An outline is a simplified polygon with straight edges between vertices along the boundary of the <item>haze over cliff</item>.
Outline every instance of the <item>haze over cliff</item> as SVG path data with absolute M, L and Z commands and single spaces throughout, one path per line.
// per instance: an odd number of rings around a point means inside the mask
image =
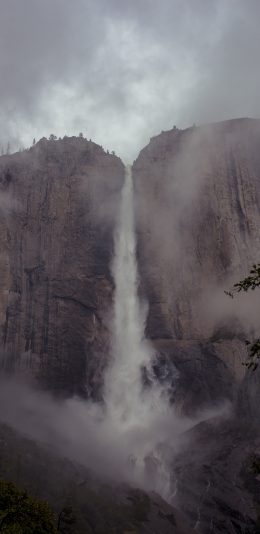
M 134 165 L 138 243 L 138 256 L 140 268 L 142 290 L 149 302 L 149 309 L 146 332 L 163 351 L 168 359 L 168 353 L 181 371 L 187 405 L 193 410 L 199 399 L 203 402 L 213 401 L 224 395 L 232 398 L 236 383 L 241 380 L 244 373 L 241 363 L 246 357 L 244 338 L 260 331 L 258 295 L 248 295 L 234 301 L 228 300 L 223 291 L 248 273 L 250 266 L 259 258 L 260 250 L 259 217 L 260 209 L 259 184 L 260 162 L 257 149 L 260 139 L 260 122 L 252 119 L 240 119 L 216 124 L 182 130 L 175 128 L 152 139 L 147 147 L 142 150 Z M 183 359 L 188 361 L 183 368 Z
M 229 297 L 226 293 L 260 261 L 260 139 L 259 0 L 130 0 L 43 0 L 0 0 L 0 501 L 8 479 L 35 498 L 47 499 L 55 513 L 58 531 L 70 534 L 258 534 L 260 529 L 260 365 L 249 369 L 247 341 L 257 340 L 260 330 L 259 288 Z M 17 531 L 17 514 L 11 502 L 11 515 L 0 510 L 0 529 L 14 518 Z M 65 508 L 70 524 L 62 525 Z
M 1 158 L 1 195 L 6 209 L 1 211 L 1 270 L 2 276 L 1 293 L 2 364 L 9 372 L 14 368 L 38 378 L 41 384 L 57 393 L 80 394 L 86 397 L 99 395 L 100 376 L 108 353 L 108 312 L 112 302 L 113 283 L 110 267 L 113 255 L 113 236 L 124 173 L 124 167 L 119 158 L 108 154 L 98 145 L 80 138 L 64 138 L 63 141 L 48 141 L 43 139 L 28 151 Z
M 41 384 L 54 391 L 100 398 L 100 389 L 110 343 L 114 281 L 111 269 L 114 250 L 114 235 L 118 221 L 124 166 L 118 157 L 109 154 L 97 145 L 82 138 L 65 138 L 60 141 L 41 140 L 28 151 L 1 158 L 1 197 L 4 208 L 1 212 L 1 261 L 2 277 L 1 294 L 2 366 L 9 371 L 13 369 L 37 377 Z M 204 346 L 211 353 L 204 358 L 213 364 L 212 380 L 216 383 L 216 376 L 223 380 L 222 391 L 216 386 L 216 396 L 230 395 L 234 384 L 242 378 L 244 371 L 239 362 L 245 357 L 244 345 L 240 337 L 258 329 L 257 301 L 249 297 L 231 303 L 222 291 L 246 273 L 259 254 L 259 162 L 257 149 L 260 133 L 259 120 L 241 119 L 208 126 L 164 132 L 152 140 L 134 163 L 133 174 L 135 189 L 138 268 L 140 275 L 140 295 L 148 305 L 146 335 L 157 344 L 163 343 L 166 351 L 172 346 L 177 351 Z M 214 384 L 203 385 L 205 401 L 214 400 Z
M 206 534 L 212 523 L 217 534 L 235 522 L 238 528 L 254 532 L 256 521 L 256 480 L 247 472 L 241 474 L 241 467 L 258 448 L 258 431 L 253 422 L 259 418 L 259 371 L 246 373 L 242 363 L 246 358 L 245 338 L 258 332 L 259 302 L 255 299 L 230 301 L 223 291 L 244 275 L 259 256 L 259 185 L 260 163 L 258 155 L 260 125 L 258 120 L 241 119 L 184 130 L 174 128 L 151 139 L 133 165 L 135 213 L 135 231 L 129 195 L 121 205 L 125 168 L 120 159 L 80 136 L 58 140 L 41 140 L 27 151 L 0 157 L 1 179 L 1 329 L 2 333 L 1 358 L 1 420 L 41 442 L 49 442 L 57 451 L 94 469 L 101 475 L 158 490 L 184 512 L 190 526 Z M 146 466 L 144 471 L 133 472 L 136 460 Z M 142 349 L 144 328 L 148 343 Z M 137 240 L 137 261 L 135 265 L 135 235 Z M 235 457 L 231 444 L 238 443 Z M 149 397 L 155 384 L 156 395 Z M 117 409 L 110 416 L 108 407 Z M 129 427 L 130 415 L 135 424 Z M 222 501 L 223 483 L 226 494 Z M 248 413 L 252 423 L 248 429 Z M 118 228 L 122 231 L 120 243 Z

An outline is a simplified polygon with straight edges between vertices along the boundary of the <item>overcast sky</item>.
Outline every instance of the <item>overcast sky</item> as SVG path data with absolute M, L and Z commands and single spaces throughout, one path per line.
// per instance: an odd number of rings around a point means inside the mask
M 170 128 L 175 124 L 180 127 L 241 116 L 260 117 L 260 70 L 259 65 L 260 43 L 260 0 L 0 0 L 0 115 L 1 121 L 0 142 L 29 146 L 34 136 L 38 138 L 54 133 L 59 136 L 82 133 L 129 160 L 133 159 L 151 136 Z

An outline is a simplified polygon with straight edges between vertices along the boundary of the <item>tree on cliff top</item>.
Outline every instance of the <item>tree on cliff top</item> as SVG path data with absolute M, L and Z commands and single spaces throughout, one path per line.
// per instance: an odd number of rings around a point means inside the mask
M 55 520 L 54 515 L 47 503 L 39 500 L 34 499 L 28 495 L 26 491 L 21 491 L 12 483 L 0 480 L 0 532 L 4 534 L 57 534 L 58 532 L 55 526 Z
M 240 281 L 234 284 L 232 291 L 225 291 L 226 294 L 232 298 L 234 298 L 234 293 L 243 291 L 246 292 L 250 289 L 250 290 L 254 290 L 260 286 L 260 263 L 254 265 L 250 271 L 249 275 Z M 260 358 L 260 337 L 251 342 L 247 340 L 245 341 L 248 346 L 249 357 L 248 360 L 245 364 L 248 368 L 255 370 L 258 365 L 258 361 Z

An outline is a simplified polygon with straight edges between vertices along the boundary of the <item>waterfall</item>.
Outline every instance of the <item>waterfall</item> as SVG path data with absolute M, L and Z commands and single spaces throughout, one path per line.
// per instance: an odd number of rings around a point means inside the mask
M 166 496 L 169 486 L 169 476 L 162 459 L 162 447 L 161 438 L 168 423 L 169 413 L 167 400 L 162 389 L 154 377 L 152 368 L 153 350 L 144 336 L 145 320 L 145 309 L 140 304 L 138 293 L 138 274 L 136 258 L 136 237 L 135 233 L 132 170 L 128 165 L 125 170 L 125 182 L 123 187 L 118 228 L 115 237 L 115 255 L 113 267 L 115 287 L 113 358 L 106 375 L 105 386 L 105 397 L 107 409 L 107 415 L 127 452 L 129 460 L 143 475 L 153 480 L 154 488 Z M 148 378 L 149 386 L 144 386 L 144 372 Z
M 125 181 L 122 192 L 119 222 L 115 237 L 115 256 L 113 268 L 113 273 L 116 287 L 115 293 L 113 353 L 114 357 L 112 365 L 107 376 L 107 393 L 106 398 L 111 417 L 117 418 L 121 425 L 128 427 L 135 423 L 137 417 L 143 417 L 143 406 L 139 404 L 142 394 L 142 381 L 141 372 L 142 366 L 149 365 L 150 355 L 143 338 L 145 316 L 139 305 L 138 292 L 138 278 L 136 260 L 136 248 L 134 222 L 133 197 L 133 187 L 131 167 L 127 165 L 125 173 Z

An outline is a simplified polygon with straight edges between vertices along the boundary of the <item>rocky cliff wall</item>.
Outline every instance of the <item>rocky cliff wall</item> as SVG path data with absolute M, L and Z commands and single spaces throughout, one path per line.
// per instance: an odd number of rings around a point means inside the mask
M 205 403 L 224 396 L 233 396 L 234 383 L 243 379 L 244 367 L 240 364 L 246 357 L 244 338 L 259 328 L 259 306 L 256 299 L 249 295 L 231 300 L 223 292 L 246 274 L 253 263 L 259 261 L 260 253 L 260 120 L 240 119 L 211 125 L 180 130 L 176 128 L 151 139 L 149 145 L 142 150 L 133 167 L 135 186 L 138 245 L 138 255 L 142 294 L 149 304 L 146 334 L 164 358 L 174 362 L 180 373 L 180 383 L 177 392 L 182 390 L 184 403 L 191 408 L 199 399 Z
M 173 129 L 154 138 L 141 152 L 133 167 L 136 205 L 136 225 L 138 237 L 138 262 L 141 284 L 141 294 L 149 303 L 146 332 L 160 355 L 161 370 L 171 382 L 172 396 L 186 412 L 236 394 L 236 384 L 243 379 L 244 368 L 241 364 L 246 357 L 244 340 L 260 330 L 257 300 L 246 294 L 242 302 L 237 298 L 232 301 L 223 293 L 239 278 L 247 274 L 249 267 L 260 257 L 259 209 L 260 143 L 260 121 L 242 119 L 186 130 Z M 103 372 L 109 352 L 113 283 L 110 266 L 113 255 L 113 238 L 125 168 L 119 158 L 108 154 L 98 145 L 80 138 L 65 138 L 58 141 L 42 140 L 29 150 L 0 158 L 0 270 L 1 274 L 0 295 L 1 361 L 3 370 L 39 378 L 41 384 L 58 393 L 77 394 L 99 398 Z
M 0 158 L 0 268 L 1 276 L 0 293 L 1 365 L 7 371 L 37 377 L 43 385 L 58 393 L 77 394 L 97 397 L 102 379 L 102 372 L 109 350 L 109 313 L 112 301 L 113 287 L 110 271 L 110 265 L 113 254 L 113 235 L 124 172 L 124 168 L 119 158 L 108 154 L 99 146 L 82 138 L 64 138 L 63 140 L 49 141 L 43 139 L 29 150 Z

